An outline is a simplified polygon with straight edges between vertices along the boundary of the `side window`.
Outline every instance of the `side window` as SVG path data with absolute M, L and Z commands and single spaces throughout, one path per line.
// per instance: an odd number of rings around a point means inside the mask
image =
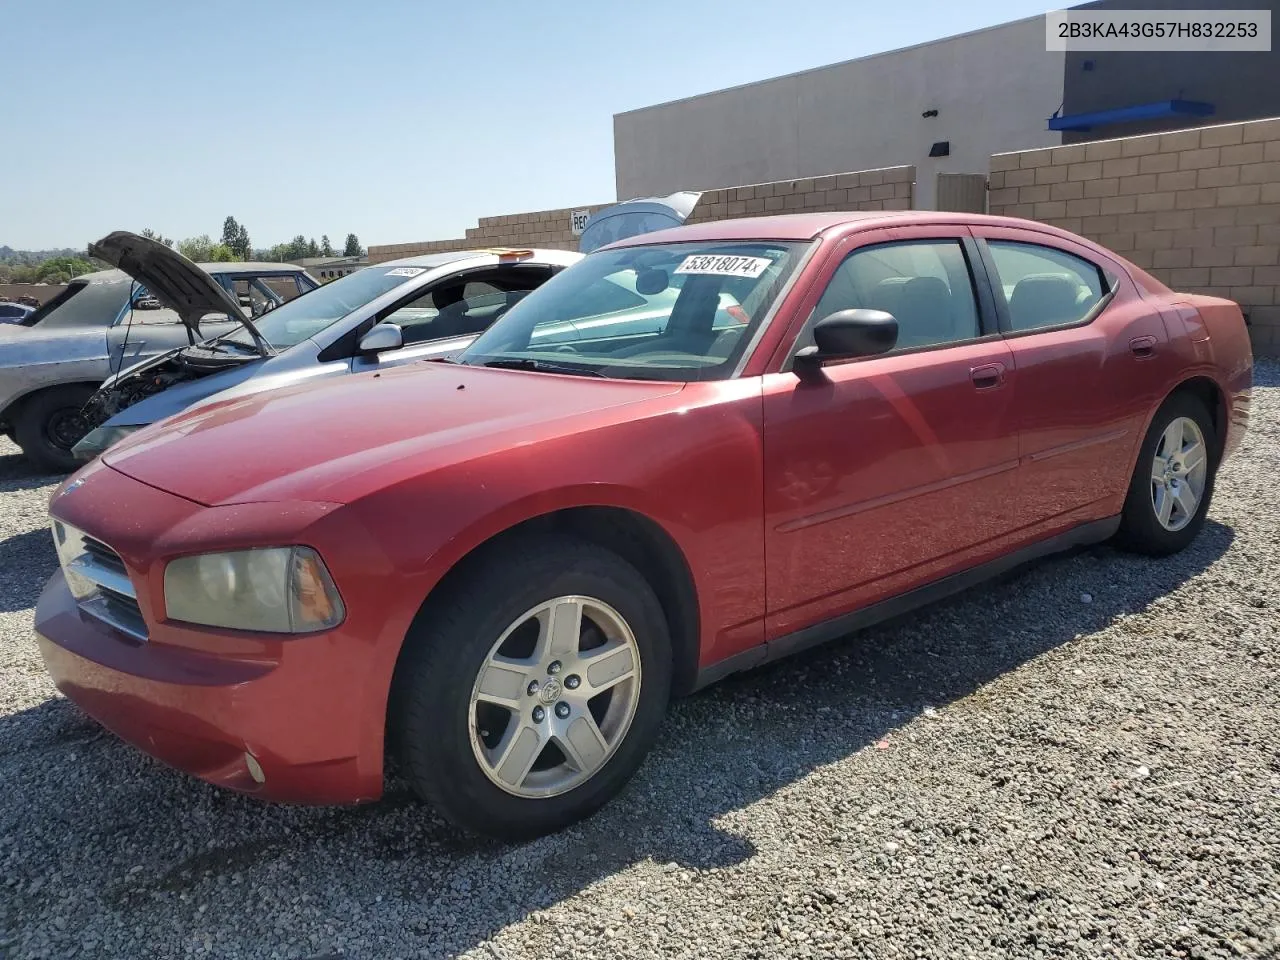
M 125 311 L 121 324 L 175 324 L 181 322 L 177 312 L 166 307 L 144 287 L 138 285 L 134 291 L 131 311 Z
M 497 277 L 442 284 L 406 303 L 401 304 L 380 319 L 400 325 L 405 345 L 480 333 L 529 292 L 534 289 L 549 276 L 548 271 L 526 268 Z
M 278 298 L 281 303 L 287 302 L 308 291 L 312 287 L 306 286 L 298 275 L 278 275 L 259 278 L 259 282 Z
M 964 341 L 981 336 L 972 278 L 959 240 L 926 240 L 879 244 L 854 250 L 838 268 L 813 313 L 814 322 L 841 310 L 861 308 L 880 310 L 893 314 L 899 325 L 898 350 Z M 811 334 L 806 334 L 800 347 L 810 342 Z
M 995 285 L 1003 293 L 1012 330 L 1016 332 L 1068 325 L 1082 321 L 1111 289 L 1102 270 L 1094 264 L 1073 254 L 1048 246 L 1011 241 L 991 240 L 988 245 L 996 272 Z

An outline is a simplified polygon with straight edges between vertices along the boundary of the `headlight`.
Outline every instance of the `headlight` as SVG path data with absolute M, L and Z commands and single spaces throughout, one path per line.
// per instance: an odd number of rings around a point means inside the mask
M 146 425 L 140 424 L 104 426 L 94 429 L 72 447 L 72 453 L 83 460 L 89 460 L 100 454 L 126 437 Z
M 346 613 L 342 601 L 320 557 L 312 548 L 299 546 L 204 554 L 175 559 L 167 564 L 164 575 L 164 591 L 167 616 L 171 619 L 209 626 L 274 633 L 307 633 L 331 628 L 341 623 Z

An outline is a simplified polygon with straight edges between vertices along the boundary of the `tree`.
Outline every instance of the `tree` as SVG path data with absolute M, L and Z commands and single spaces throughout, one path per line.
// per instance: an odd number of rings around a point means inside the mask
M 301 259 L 308 256 L 308 247 L 307 240 L 303 235 L 299 234 L 294 237 L 288 244 L 288 254 L 286 259 L 293 260 Z
M 149 228 L 143 228 L 140 232 L 141 236 L 158 242 L 172 248 L 175 243 L 172 239 L 164 237 L 157 232 Z
M 208 260 L 211 262 L 232 262 L 240 259 L 235 251 L 228 245 L 224 243 L 219 243 L 212 246 L 209 251 Z
M 240 226 L 233 216 L 227 216 L 224 221 L 222 232 L 221 243 L 229 248 L 234 249 L 238 243 L 240 231 Z
M 327 235 L 323 235 L 321 239 L 320 248 L 320 255 L 326 257 L 331 257 L 335 255 L 330 241 Z
M 177 243 L 178 252 L 192 261 L 201 262 L 207 262 L 211 260 L 211 252 L 214 244 L 208 234 L 182 240 Z
M 244 225 L 240 225 L 236 242 L 232 247 L 235 251 L 240 259 L 247 260 L 251 258 L 252 250 L 250 238 L 247 229 Z
M 98 268 L 90 261 L 81 257 L 57 257 L 46 260 L 33 269 L 33 282 L 59 284 L 68 282 L 71 278 L 93 271 Z
M 308 241 L 307 248 L 307 257 L 320 257 L 320 249 L 313 237 Z
M 361 246 L 357 235 L 353 233 L 349 233 L 346 238 L 343 255 L 349 257 L 359 257 L 363 255 L 364 251 Z

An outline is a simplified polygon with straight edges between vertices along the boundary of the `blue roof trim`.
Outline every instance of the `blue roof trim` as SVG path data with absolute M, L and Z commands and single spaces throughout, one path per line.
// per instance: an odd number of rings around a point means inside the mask
M 1095 127 L 1175 116 L 1208 116 L 1216 112 L 1212 103 L 1177 99 L 1169 100 L 1099 111 L 1048 118 L 1048 130 L 1085 131 Z

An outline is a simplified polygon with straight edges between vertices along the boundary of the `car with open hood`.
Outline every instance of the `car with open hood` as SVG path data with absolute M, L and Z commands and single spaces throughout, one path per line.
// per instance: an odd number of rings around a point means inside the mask
M 495 248 L 433 254 L 385 262 L 329 282 L 305 300 L 282 307 L 245 330 L 167 352 L 110 377 L 87 402 L 80 417 L 87 434 L 72 450 L 82 460 L 91 459 L 134 431 L 187 408 L 339 375 L 388 369 L 399 364 L 448 357 L 458 353 L 511 306 L 558 271 L 582 258 L 580 253 L 552 250 Z M 564 313 L 562 320 L 538 331 L 538 342 L 566 351 L 578 339 L 596 337 L 606 326 L 614 336 L 648 334 L 662 328 L 684 277 L 676 277 L 660 292 L 637 290 L 635 277 L 618 276 Z M 730 293 L 721 292 L 713 326 L 719 331 L 746 323 L 746 314 Z
M 64 290 L 18 324 L 0 324 L 0 428 L 15 440 L 29 459 L 47 471 L 67 472 L 79 464 L 70 448 L 85 435 L 80 411 L 103 380 L 119 370 L 173 348 L 229 332 L 318 286 L 304 270 L 291 264 L 242 262 L 194 264 L 165 245 L 121 230 L 90 246 L 90 254 L 116 268 L 75 277 Z M 185 265 L 181 270 L 159 266 L 177 261 Z
M 1217 297 L 1176 293 L 1116 253 L 1055 227 L 1007 217 L 880 210 L 717 221 L 637 236 L 590 253 L 522 299 L 455 358 L 206 403 L 127 437 L 56 490 L 49 507 L 61 568 L 48 582 L 34 613 L 40 651 L 57 688 L 105 726 L 151 755 L 210 782 L 267 799 L 348 804 L 381 796 L 388 750 L 410 786 L 456 825 L 509 839 L 540 835 L 589 815 L 621 790 L 658 738 L 669 697 L 911 609 L 1048 553 L 1103 540 L 1156 557 L 1188 547 L 1204 525 L 1217 473 L 1245 435 L 1252 375 L 1252 350 L 1239 306 Z M 606 322 L 583 305 L 610 301 L 621 284 L 664 314 L 644 330 Z M 722 323 L 723 295 L 731 296 L 744 322 Z
M 391 367 L 457 353 L 522 297 L 582 255 L 558 250 L 493 248 L 438 253 L 378 263 L 326 283 L 312 293 L 219 336 L 198 343 L 180 346 L 113 374 L 87 401 L 80 417 L 86 434 L 72 450 L 82 460 L 91 459 L 134 431 L 198 403 L 248 395 L 297 383 Z M 183 273 L 189 283 L 200 282 L 196 266 L 168 256 L 151 268 Z

